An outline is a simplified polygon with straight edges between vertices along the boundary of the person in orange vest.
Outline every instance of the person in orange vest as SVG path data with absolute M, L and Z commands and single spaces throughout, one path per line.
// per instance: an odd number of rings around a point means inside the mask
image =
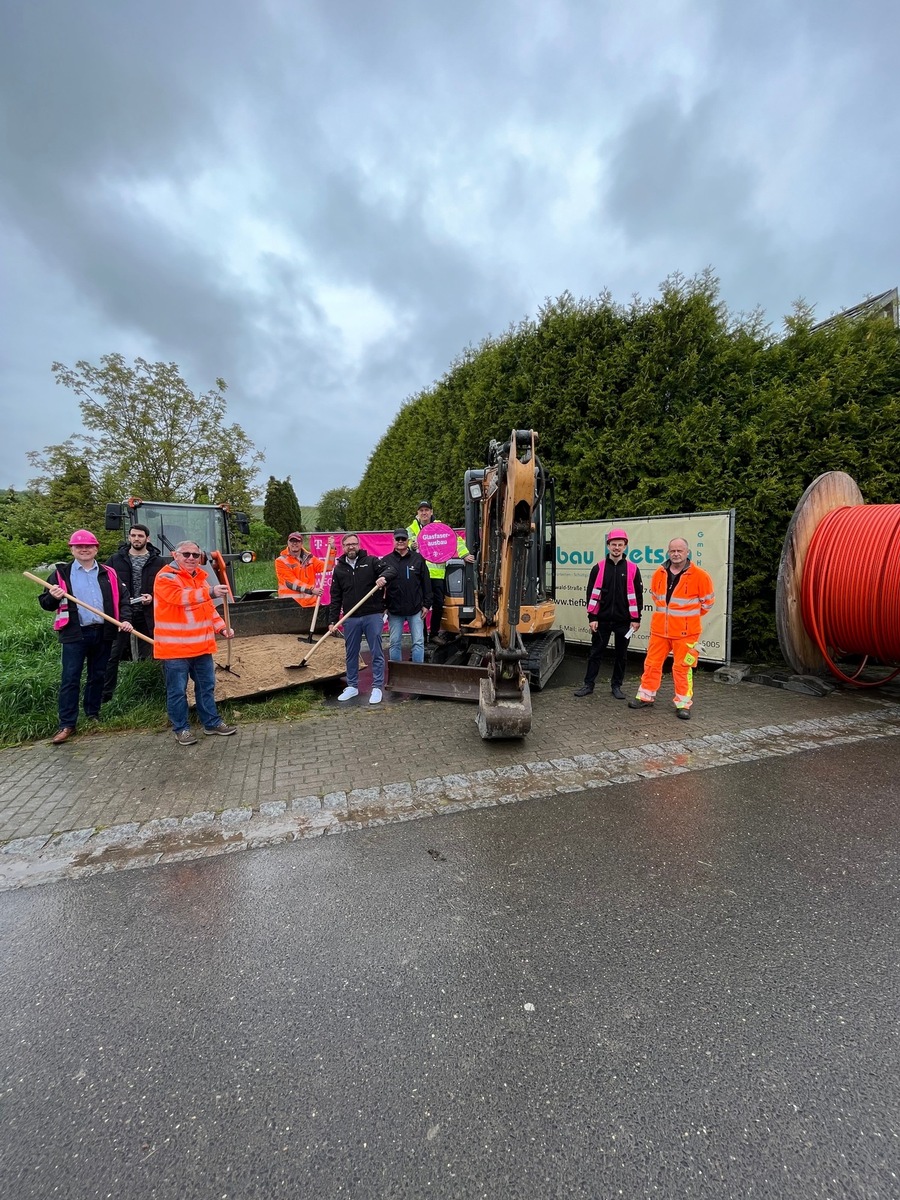
M 688 541 L 675 537 L 668 544 L 668 560 L 654 572 L 650 586 L 654 609 L 643 673 L 635 699 L 629 701 L 629 709 L 649 709 L 654 702 L 661 682 L 663 663 L 670 652 L 673 657 L 674 702 L 677 718 L 690 720 L 692 703 L 692 672 L 699 660 L 702 619 L 713 606 L 715 598 L 712 580 L 709 574 L 690 561 Z
M 287 545 L 275 561 L 275 567 L 278 584 L 278 596 L 291 598 L 303 607 L 314 607 L 317 598 L 322 595 L 323 589 L 316 579 L 324 571 L 325 563 L 305 549 L 302 532 L 293 532 L 288 535 Z
M 236 732 L 236 727 L 226 724 L 216 708 L 214 655 L 217 634 L 227 639 L 234 638 L 234 629 L 228 628 L 213 604 L 213 599 L 228 596 L 226 584 L 211 584 L 201 564 L 202 552 L 194 541 L 179 541 L 173 552 L 173 562 L 159 571 L 154 582 L 154 657 L 163 661 L 165 674 L 167 711 L 178 745 L 196 745 L 197 739 L 190 727 L 187 698 L 188 677 L 194 681 L 196 709 L 206 735 L 230 736 Z

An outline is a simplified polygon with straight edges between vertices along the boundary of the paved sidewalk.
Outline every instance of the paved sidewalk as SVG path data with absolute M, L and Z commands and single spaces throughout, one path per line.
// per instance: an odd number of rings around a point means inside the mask
M 567 660 L 546 692 L 534 696 L 533 732 L 521 742 L 483 742 L 476 732 L 473 705 L 440 701 L 400 700 L 370 707 L 365 696 L 347 706 L 328 703 L 321 713 L 298 722 L 242 723 L 236 737 L 203 738 L 193 747 L 177 747 L 170 733 L 87 734 L 59 748 L 44 743 L 0 753 L 0 887 L 40 881 L 59 868 L 99 869 L 201 855 L 375 823 L 516 800 L 649 775 L 678 772 L 867 737 L 876 738 L 900 734 L 900 703 L 877 694 L 835 691 L 823 699 L 747 683 L 726 686 L 704 671 L 695 674 L 695 713 L 690 723 L 678 721 L 667 699 L 650 712 L 635 712 L 600 688 L 592 697 L 576 700 L 571 693 L 581 680 L 583 662 Z

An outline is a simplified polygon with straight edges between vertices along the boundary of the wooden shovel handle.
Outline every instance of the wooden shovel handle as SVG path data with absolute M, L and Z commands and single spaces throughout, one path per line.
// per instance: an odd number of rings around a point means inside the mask
M 123 622 L 119 621 L 67 592 L 63 589 L 65 597 L 70 601 L 84 608 L 101 617 L 106 621 L 121 629 Z M 24 576 L 48 589 L 58 586 L 40 578 L 27 571 L 23 571 Z M 151 645 L 155 645 L 153 639 L 133 629 L 132 635 Z
M 381 588 L 376 584 L 355 606 L 341 617 L 335 624 L 333 629 L 329 629 L 313 646 L 304 656 L 300 661 L 299 666 L 305 665 L 314 652 L 351 616 L 368 600 Z

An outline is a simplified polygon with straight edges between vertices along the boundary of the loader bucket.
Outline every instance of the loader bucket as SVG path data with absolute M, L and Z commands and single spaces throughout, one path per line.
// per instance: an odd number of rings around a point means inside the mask
M 388 663 L 388 687 L 395 691 L 435 697 L 475 702 L 479 700 L 480 684 L 487 676 L 487 669 L 483 667 L 424 663 L 420 664 L 405 661 Z

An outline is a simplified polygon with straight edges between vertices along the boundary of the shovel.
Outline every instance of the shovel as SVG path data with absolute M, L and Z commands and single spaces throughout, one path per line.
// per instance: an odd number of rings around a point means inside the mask
M 304 668 L 315 651 L 330 637 L 336 632 L 338 628 L 381 588 L 376 584 L 357 604 L 335 623 L 334 628 L 329 630 L 306 653 L 299 663 L 286 665 L 284 669 L 289 670 L 296 670 Z
M 84 608 L 101 617 L 106 621 L 120 628 L 123 623 L 111 617 L 102 611 L 64 591 L 66 599 Z M 24 576 L 48 589 L 56 585 L 42 579 L 27 571 L 23 571 Z M 132 636 L 140 639 L 149 644 L 154 645 L 153 639 L 142 634 L 137 631 L 132 631 Z
M 316 625 L 321 599 L 321 594 L 317 597 L 312 617 L 309 634 L 305 640 L 309 643 L 313 643 L 313 635 Z M 334 546 L 334 538 L 330 537 L 328 543 L 325 562 L 322 574 L 322 586 L 324 590 L 325 579 L 328 573 L 331 556 Z
M 210 553 L 210 558 L 216 575 L 220 582 L 226 586 L 227 592 L 223 599 L 224 619 L 227 627 L 231 628 L 229 602 L 229 597 L 233 602 L 233 597 L 228 579 L 225 561 L 221 553 L 216 550 Z M 240 678 L 239 674 L 231 667 L 232 647 L 232 639 L 227 640 L 226 662 L 224 666 L 218 663 L 215 664 L 216 670 L 224 671 Z

